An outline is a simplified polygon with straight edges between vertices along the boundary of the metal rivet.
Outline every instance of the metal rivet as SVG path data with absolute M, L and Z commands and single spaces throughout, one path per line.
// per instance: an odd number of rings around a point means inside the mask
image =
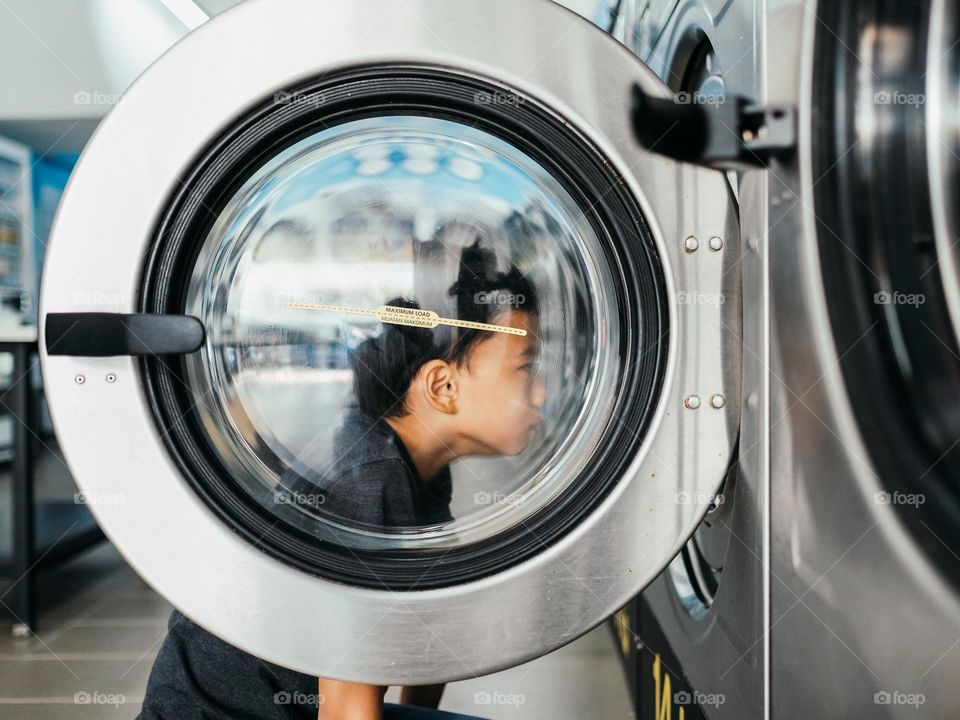
M 719 394 L 715 394 L 711 396 L 710 402 L 712 407 L 718 409 L 724 407 L 725 403 L 725 399 L 723 395 Z
M 684 241 L 684 250 L 688 253 L 692 253 L 696 251 L 699 247 L 699 241 L 694 236 L 688 236 Z
M 709 247 L 714 251 L 718 251 L 722 249 L 723 245 L 723 241 L 719 236 L 715 236 L 710 238 L 709 243 Z
M 116 381 L 117 377 L 114 373 L 108 373 L 105 378 L 108 383 L 112 383 Z
M 75 376 L 75 382 L 78 384 L 82 384 L 84 383 L 86 379 L 84 375 L 79 375 Z
M 692 395 L 687 397 L 684 401 L 684 405 L 689 409 L 697 409 L 700 407 L 701 401 L 699 397 L 695 395 Z
M 32 632 L 30 626 L 24 623 L 14 623 L 12 627 L 12 636 L 15 638 L 26 638 L 31 636 Z

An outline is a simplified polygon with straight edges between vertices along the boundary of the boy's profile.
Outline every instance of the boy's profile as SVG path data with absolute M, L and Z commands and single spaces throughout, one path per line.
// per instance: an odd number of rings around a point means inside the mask
M 379 334 L 360 343 L 351 356 L 354 381 L 353 401 L 345 410 L 334 438 L 332 467 L 322 482 L 323 511 L 344 520 L 385 528 L 433 525 L 450 521 L 451 489 L 450 463 L 457 458 L 474 455 L 516 455 L 524 450 L 540 421 L 546 391 L 537 376 L 538 338 L 537 299 L 532 285 L 514 268 L 498 273 L 492 252 L 481 247 L 479 238 L 461 253 L 459 277 L 448 292 L 454 299 L 458 319 L 478 323 L 502 325 L 527 331 L 524 336 L 459 327 L 438 342 L 434 330 L 386 323 Z M 396 297 L 385 302 L 390 307 L 420 308 L 414 300 Z

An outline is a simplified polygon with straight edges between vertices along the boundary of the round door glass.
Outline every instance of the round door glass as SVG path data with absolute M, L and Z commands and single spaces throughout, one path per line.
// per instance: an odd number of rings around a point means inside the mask
M 520 526 L 569 491 L 601 448 L 622 372 L 614 274 L 597 234 L 576 203 L 552 175 L 519 150 L 491 134 L 454 121 L 414 115 L 358 119 L 312 134 L 266 162 L 229 200 L 200 247 L 187 291 L 186 312 L 201 318 L 208 332 L 204 348 L 187 358 L 187 380 L 210 445 L 243 491 L 278 518 L 321 540 L 364 549 L 451 548 L 489 539 Z

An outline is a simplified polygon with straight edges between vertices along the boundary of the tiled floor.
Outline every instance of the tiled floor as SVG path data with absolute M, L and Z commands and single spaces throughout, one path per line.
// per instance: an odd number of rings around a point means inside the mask
M 37 591 L 41 604 L 36 636 L 15 640 L 10 632 L 12 618 L 0 603 L 0 720 L 131 720 L 137 715 L 152 662 L 163 639 L 171 607 L 127 566 L 113 546 L 103 543 L 56 570 L 40 574 Z M 601 717 L 610 720 L 633 718 L 623 669 L 609 628 L 604 625 L 560 650 L 525 665 L 485 677 L 448 684 L 440 707 L 496 720 L 557 720 Z M 36 461 L 35 494 L 44 511 L 72 506 L 76 488 L 52 438 L 46 438 Z M 10 553 L 10 465 L 0 465 L 0 556 Z M 10 604 L 10 581 L 0 577 L 0 602 Z M 67 528 L 47 527 L 50 542 Z M 391 687 L 386 700 L 396 702 L 399 690 Z
M 37 635 L 24 639 L 12 639 L 9 627 L 0 625 L 0 719 L 5 720 L 110 720 L 136 717 L 152 661 L 164 636 L 170 606 L 133 573 L 111 546 L 104 544 L 41 578 L 40 595 L 45 599 Z M 527 720 L 599 717 L 615 720 L 632 717 L 623 673 L 609 628 L 603 625 L 581 639 L 549 655 L 513 669 L 485 677 L 449 684 L 440 707 L 498 720 L 521 718 Z M 0 599 L 10 584 L 0 582 Z M 397 690 L 391 689 L 387 699 L 395 701 Z
M 111 546 L 104 544 L 59 569 L 41 577 L 38 590 L 43 603 L 36 636 L 15 640 L 7 627 L 0 628 L 0 718 L 29 720 L 133 718 L 138 712 L 151 662 L 165 633 L 165 621 L 171 607 L 130 570 Z M 0 585 L 0 597 L 8 585 Z

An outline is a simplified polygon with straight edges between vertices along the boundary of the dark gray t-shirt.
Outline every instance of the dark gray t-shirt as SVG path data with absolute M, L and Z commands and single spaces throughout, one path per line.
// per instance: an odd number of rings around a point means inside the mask
M 168 632 L 151 670 L 140 715 L 137 720 L 235 720 L 239 718 L 255 718 L 259 720 L 316 720 L 318 711 L 318 678 L 297 672 L 266 662 L 223 641 L 175 610 L 168 620 Z
M 292 491 L 294 500 L 320 498 L 319 509 L 337 519 L 383 528 L 438 524 L 452 520 L 449 509 L 452 487 L 450 470 L 446 468 L 428 481 L 421 478 L 404 444 L 388 422 L 364 412 L 355 404 L 345 407 L 331 441 L 322 437 L 315 447 L 308 447 L 302 452 L 295 469 L 281 478 L 281 485 Z
M 286 720 L 317 717 L 317 678 L 271 664 L 224 642 L 175 610 L 168 621 L 168 632 L 151 671 L 139 720 L 200 720 L 254 718 L 261 720 Z M 450 521 L 451 477 L 447 468 L 427 482 L 420 477 L 403 442 L 386 421 L 372 417 L 354 405 L 346 408 L 335 434 L 330 461 L 316 474 L 307 470 L 309 463 L 301 463 L 297 473 L 288 473 L 281 481 L 287 488 L 306 497 L 322 496 L 321 511 L 356 523 L 385 527 L 428 525 Z

